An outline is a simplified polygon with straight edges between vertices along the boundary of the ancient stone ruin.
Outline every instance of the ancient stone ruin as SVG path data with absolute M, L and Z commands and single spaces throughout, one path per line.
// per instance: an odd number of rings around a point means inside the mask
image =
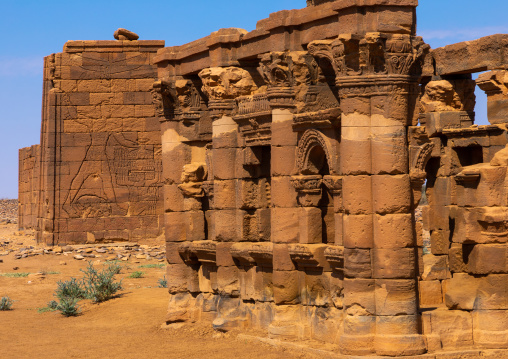
M 36 229 L 38 241 L 49 244 L 92 243 L 110 241 L 142 241 L 147 238 L 155 238 L 163 233 L 162 173 L 160 127 L 152 101 L 151 87 L 157 76 L 157 67 L 153 61 L 158 49 L 163 48 L 165 41 L 128 41 L 126 29 L 120 29 L 114 34 L 126 39 L 107 41 L 70 41 L 65 44 L 63 53 L 48 55 L 44 60 L 44 75 L 41 144 L 20 150 L 19 200 L 19 227 Z
M 306 9 L 276 12 L 250 32 L 235 28 L 219 30 L 207 37 L 182 46 L 163 48 L 162 42 L 135 40 L 67 42 L 63 53 L 46 58 L 42 148 L 23 151 L 20 179 L 23 189 L 21 223 L 35 222 L 43 242 L 142 238 L 159 234 L 162 212 L 164 219 L 170 300 L 166 322 L 208 321 L 218 330 L 253 328 L 264 330 L 271 338 L 312 339 L 335 344 L 343 355 L 420 356 L 427 358 L 507 358 L 508 342 L 508 35 L 496 35 L 432 50 L 416 32 L 416 0 L 308 0 Z M 489 125 L 474 125 L 475 85 L 487 93 Z M 39 194 L 36 214 L 28 199 L 34 192 Z M 475 82 L 470 74 L 484 71 Z M 423 184 L 428 202 L 421 201 Z M 157 193 L 162 185 L 163 205 Z M 37 178 L 41 186 L 29 183 Z

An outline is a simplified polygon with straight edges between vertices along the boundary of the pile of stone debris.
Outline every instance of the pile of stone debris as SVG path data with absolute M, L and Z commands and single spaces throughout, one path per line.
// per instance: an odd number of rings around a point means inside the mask
M 79 260 L 98 258 L 105 260 L 120 260 L 124 261 L 133 260 L 157 260 L 162 263 L 165 259 L 165 246 L 151 246 L 128 242 L 107 244 L 79 245 L 52 246 L 44 247 L 38 247 L 26 245 L 9 239 L 0 239 L 0 256 L 4 256 L 13 253 L 15 259 L 21 259 L 39 255 L 53 255 L 72 258 Z
M 16 199 L 0 199 L 0 224 L 11 223 L 17 223 L 18 217 L 18 200 Z

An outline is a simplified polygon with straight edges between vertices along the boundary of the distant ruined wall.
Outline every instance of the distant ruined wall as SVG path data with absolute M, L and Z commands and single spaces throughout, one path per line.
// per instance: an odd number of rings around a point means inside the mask
M 18 225 L 20 229 L 35 229 L 37 222 L 37 203 L 40 187 L 40 164 L 39 160 L 40 154 L 40 145 L 33 145 L 33 146 L 20 149 L 19 152 L 19 170 L 18 193 Z
M 161 153 L 159 124 L 152 101 L 151 87 L 157 75 L 156 67 L 153 63 L 155 52 L 164 45 L 164 41 L 143 41 L 114 40 L 110 41 L 70 41 L 66 43 L 63 52 L 46 57 L 44 63 L 44 81 L 41 147 L 41 189 L 38 204 L 38 241 L 50 244 L 129 240 L 138 241 L 155 238 L 162 234 L 161 167 Z

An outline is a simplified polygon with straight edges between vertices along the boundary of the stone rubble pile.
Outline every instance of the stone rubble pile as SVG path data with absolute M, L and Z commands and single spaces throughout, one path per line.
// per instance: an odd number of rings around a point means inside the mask
M 129 259 L 136 260 L 157 260 L 161 262 L 165 260 L 165 248 L 162 246 L 155 246 L 141 245 L 137 243 L 131 243 L 88 245 L 72 245 L 54 246 L 38 247 L 16 242 L 10 239 L 0 239 L 0 256 L 5 256 L 13 253 L 15 259 L 21 259 L 39 255 L 46 255 L 69 256 L 77 260 L 97 258 L 105 258 L 105 260 L 119 260 L 128 261 Z
M 0 199 L 0 224 L 7 223 L 17 223 L 18 219 L 18 200 L 16 199 Z

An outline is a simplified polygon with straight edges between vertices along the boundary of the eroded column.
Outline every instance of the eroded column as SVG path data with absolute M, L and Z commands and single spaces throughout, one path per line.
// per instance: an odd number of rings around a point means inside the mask
M 413 355 L 425 352 L 425 345 L 419 330 L 417 310 L 415 261 L 416 249 L 410 205 L 411 198 L 407 154 L 407 127 L 412 119 L 411 102 L 412 88 L 418 79 L 410 75 L 418 65 L 417 61 L 425 47 L 419 38 L 412 38 L 408 35 L 392 35 L 368 32 L 365 36 L 345 35 L 334 41 L 317 41 L 309 44 L 309 51 L 315 56 L 331 60 L 336 76 L 342 110 L 341 171 L 343 176 L 344 234 L 344 329 L 340 339 L 342 353 L 361 355 L 375 353 L 379 355 Z

